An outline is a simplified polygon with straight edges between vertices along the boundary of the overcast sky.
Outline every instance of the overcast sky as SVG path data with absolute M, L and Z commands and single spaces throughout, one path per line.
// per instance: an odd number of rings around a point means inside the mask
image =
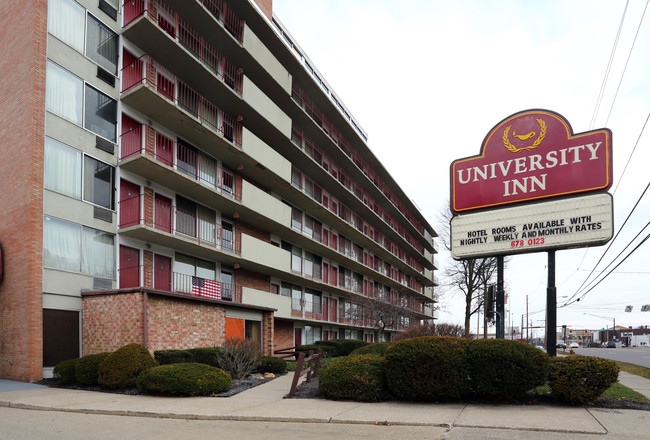
M 483 140 L 490 129 L 511 114 L 531 108 L 549 109 L 565 116 L 576 133 L 607 127 L 613 131 L 614 184 L 615 228 L 617 232 L 650 180 L 650 124 L 642 131 L 650 111 L 650 11 L 641 20 L 648 0 L 630 0 L 628 4 L 605 89 L 598 107 L 599 96 L 627 2 L 598 0 L 439 1 L 433 0 L 273 0 L 274 12 L 369 135 L 369 146 L 434 227 L 438 229 L 440 213 L 449 206 L 449 165 L 453 160 L 478 154 Z M 650 239 L 581 301 L 558 309 L 558 325 L 594 329 L 610 326 L 614 317 L 617 325 L 650 325 L 650 312 L 640 312 L 642 304 L 650 304 Z M 505 276 L 513 325 L 520 325 L 529 298 L 529 321 L 540 326 L 544 325 L 546 294 L 546 253 L 512 256 Z M 608 246 L 556 252 L 559 306 L 578 290 Z M 650 221 L 650 189 L 593 274 L 597 275 Z M 441 321 L 463 323 L 463 295 L 447 291 L 442 297 Z M 440 278 L 451 257 L 440 251 Z M 636 144 L 636 150 L 626 171 L 622 173 Z M 624 312 L 626 305 L 633 305 L 633 313 Z M 472 319 L 472 330 L 476 332 L 476 318 Z M 650 228 L 645 228 L 640 237 L 648 235 Z M 641 241 L 637 238 L 628 251 Z

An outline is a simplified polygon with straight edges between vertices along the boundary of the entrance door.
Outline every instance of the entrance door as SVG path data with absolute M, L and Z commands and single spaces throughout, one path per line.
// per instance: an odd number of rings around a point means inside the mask
M 171 258 L 166 256 L 155 254 L 154 257 L 154 288 L 160 290 L 171 291 Z
M 302 329 L 300 328 L 295 328 L 294 333 L 294 345 L 297 346 L 301 346 L 302 344 Z
M 139 224 L 140 220 L 140 186 L 132 183 L 123 179 L 120 181 L 120 222 L 119 227 L 123 228 L 134 225 Z
M 140 252 L 138 249 L 120 245 L 120 279 L 119 288 L 139 287 L 140 283 L 139 279 L 140 271 L 139 256 Z

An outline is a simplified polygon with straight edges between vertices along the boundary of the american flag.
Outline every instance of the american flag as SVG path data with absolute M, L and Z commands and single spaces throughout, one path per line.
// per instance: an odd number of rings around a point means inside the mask
M 192 277 L 192 292 L 194 295 L 218 299 L 221 299 L 221 283 L 218 281 L 208 280 L 203 278 L 197 277 Z

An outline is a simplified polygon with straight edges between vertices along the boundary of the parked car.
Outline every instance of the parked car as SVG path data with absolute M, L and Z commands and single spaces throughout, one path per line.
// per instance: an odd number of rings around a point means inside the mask
M 572 342 L 569 347 L 570 349 L 579 348 L 579 344 L 576 342 Z
M 613 341 L 608 341 L 606 345 L 606 348 L 616 348 L 616 343 Z

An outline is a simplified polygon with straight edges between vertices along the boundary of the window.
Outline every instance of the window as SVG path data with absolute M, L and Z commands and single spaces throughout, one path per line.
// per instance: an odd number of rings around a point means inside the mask
M 176 230 L 180 233 L 194 237 L 196 237 L 196 217 L 197 203 L 180 196 L 177 196 L 176 205 Z
M 49 189 L 80 199 L 81 197 L 81 164 L 82 156 L 81 152 L 65 145 L 48 137 L 45 138 L 44 179 L 44 186 Z
M 80 79 L 52 62 L 48 60 L 46 76 L 46 110 L 85 128 L 113 142 L 116 141 L 117 102 L 111 98 L 86 84 Z M 83 89 L 85 88 L 85 112 L 83 111 L 84 103 Z
M 84 200 L 90 202 L 108 209 L 114 209 L 114 168 L 89 156 L 84 156 Z
M 312 344 L 317 341 L 321 341 L 321 327 L 319 326 L 305 326 L 305 339 L 304 343 L 305 345 Z
M 114 236 L 108 233 L 51 217 L 44 216 L 44 240 L 43 244 L 44 254 L 44 267 L 84 273 L 89 275 L 114 279 L 115 258 L 114 253 Z
M 310 252 L 305 251 L 304 265 L 304 274 L 318 279 L 322 279 L 322 258 Z
M 83 190 L 83 200 L 105 208 L 113 210 L 115 205 L 114 196 L 114 179 L 115 171 L 114 167 L 97 160 L 53 139 L 45 137 L 45 146 L 44 187 L 80 199 L 82 198 L 82 188 Z M 84 164 L 82 169 L 82 159 Z
M 48 3 L 48 32 L 53 35 L 79 52 L 83 52 L 84 45 L 85 13 L 84 8 L 77 3 L 71 0 L 50 0 Z
M 177 291 L 192 293 L 192 278 L 197 277 L 209 280 L 216 280 L 216 272 L 215 263 L 197 258 L 181 254 L 175 254 L 173 271 L 174 279 L 174 289 Z
M 98 64 L 113 74 L 117 74 L 117 59 L 118 37 L 115 33 L 88 13 L 87 34 L 86 55 Z
M 86 56 L 114 75 L 117 75 L 118 47 L 118 35 L 94 17 L 85 11 L 85 9 L 73 0 L 50 0 L 48 7 L 48 32 L 81 53 L 84 53 L 84 44 Z
M 74 76 L 54 63 L 48 61 L 46 75 L 46 110 L 50 111 L 78 125 L 82 125 L 83 89 L 83 81 L 79 78 Z
M 297 209 L 292 207 L 292 221 L 291 225 L 293 229 L 295 229 L 299 231 L 302 231 L 302 213 L 301 211 Z
M 293 185 L 300 189 L 302 189 L 302 173 L 297 169 L 292 167 L 292 169 L 291 180 Z
M 322 314 L 322 293 L 311 289 L 305 289 L 305 312 L 309 313 Z
M 93 132 L 116 143 L 117 109 L 117 102 L 106 95 L 87 85 L 86 86 L 85 95 L 86 99 L 85 106 L 85 116 L 84 127 Z

